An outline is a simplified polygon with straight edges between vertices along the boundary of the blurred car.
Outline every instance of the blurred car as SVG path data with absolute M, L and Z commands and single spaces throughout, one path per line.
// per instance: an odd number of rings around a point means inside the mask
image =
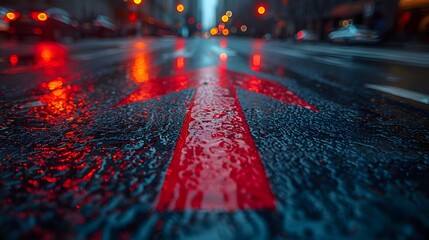
M 9 14 L 12 18 L 9 23 L 10 24 L 9 33 L 11 36 L 15 36 L 21 39 L 30 36 L 38 36 L 44 39 L 49 40 L 60 41 L 67 37 L 75 40 L 80 37 L 79 26 L 78 22 L 72 18 L 70 14 L 63 10 L 58 8 L 48 8 L 46 9 L 33 9 L 10 12 Z
M 8 18 L 13 16 L 9 13 L 12 12 L 13 12 L 13 10 L 5 7 L 1 7 L 0 5 L 0 35 L 6 35 L 6 34 L 9 30 L 9 25 L 10 19 Z
M 311 41 L 318 41 L 319 39 L 319 37 L 317 33 L 311 30 L 301 29 L 303 30 L 298 31 L 295 35 L 294 39 L 298 42 Z
M 94 19 L 90 19 L 86 21 L 81 24 L 81 33 L 83 37 L 97 37 L 101 38 L 114 37 L 118 35 L 117 27 L 108 16 L 100 15 Z
M 365 27 L 360 25 L 350 24 L 350 25 L 343 27 L 340 28 L 333 31 L 328 34 L 328 37 L 331 42 L 362 43 L 376 43 L 380 41 L 381 40 L 380 35 L 377 31 L 373 30 L 371 30 Z

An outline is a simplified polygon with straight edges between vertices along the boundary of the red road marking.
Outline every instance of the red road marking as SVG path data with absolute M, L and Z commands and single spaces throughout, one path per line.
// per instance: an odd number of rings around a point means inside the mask
M 271 191 L 264 169 L 241 108 L 235 88 L 238 87 L 271 97 L 277 100 L 303 107 L 316 111 L 317 109 L 300 98 L 280 84 L 272 81 L 262 79 L 249 75 L 232 72 L 222 68 L 213 67 L 191 72 L 174 77 L 154 80 L 143 84 L 132 94 L 117 105 L 119 106 L 158 97 L 173 92 L 181 91 L 187 88 L 196 87 L 195 94 L 181 131 L 161 192 L 158 199 L 157 207 L 158 211 L 180 211 L 188 209 L 231 211 L 241 209 L 270 209 L 275 208 L 275 199 Z
M 261 162 L 238 100 L 236 92 L 223 69 L 218 75 L 206 68 L 206 72 L 199 72 L 200 76 L 198 78 L 202 84 L 197 88 L 171 161 L 157 206 L 157 210 L 181 210 L 190 209 L 223 210 L 274 208 L 275 199 L 271 191 Z

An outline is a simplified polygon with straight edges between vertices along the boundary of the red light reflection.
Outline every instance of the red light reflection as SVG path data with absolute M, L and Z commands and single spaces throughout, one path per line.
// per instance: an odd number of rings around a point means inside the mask
M 228 55 L 225 53 L 221 53 L 219 56 L 219 57 L 221 61 L 222 62 L 226 62 L 228 58 Z
M 148 81 L 149 79 L 149 71 L 148 60 L 148 56 L 147 54 L 139 53 L 141 54 L 136 54 L 133 65 L 132 66 L 132 72 L 131 70 L 132 75 L 132 79 L 135 83 L 140 84 Z
M 262 59 L 260 54 L 254 54 L 253 56 L 252 54 L 251 63 L 251 69 L 254 71 L 260 71 L 261 63 L 262 63 Z
M 57 66 L 64 65 L 67 59 L 67 52 L 66 48 L 62 45 L 57 43 L 39 43 L 35 48 L 35 59 L 37 64 L 47 66 Z
M 186 64 L 186 60 L 185 57 L 181 56 L 180 56 L 176 58 L 175 63 L 175 70 L 178 72 L 184 69 Z
M 228 60 L 228 54 L 224 52 L 222 53 L 220 53 L 219 58 L 220 62 L 219 67 L 222 68 L 226 68 Z
M 227 38 L 222 37 L 220 40 L 220 44 L 221 48 L 227 48 L 228 44 Z
M 34 30 L 33 28 L 33 33 L 37 35 L 41 35 L 43 32 L 44 31 L 40 28 L 35 28 Z
M 176 39 L 175 44 L 175 51 L 179 51 L 184 49 L 185 47 L 185 40 L 180 38 L 181 39 Z
M 81 91 L 81 87 L 74 85 L 67 84 L 66 80 L 61 77 L 57 77 L 56 79 L 43 83 L 40 90 L 47 93 L 38 97 L 39 102 L 43 104 L 42 106 L 36 107 L 30 110 L 30 113 L 37 119 L 45 121 L 53 124 L 59 122 L 70 122 L 76 120 L 80 115 L 82 111 L 86 114 L 87 106 L 83 97 L 78 97 L 77 92 Z
M 143 84 L 141 84 L 137 90 L 125 99 L 118 103 L 115 107 L 126 105 L 132 103 L 151 99 L 176 92 L 182 91 L 192 86 L 191 84 L 188 78 L 187 78 L 182 74 L 178 74 L 177 76 L 173 77 L 157 79 L 152 78 Z
M 28 157 L 31 163 L 38 164 L 42 172 L 44 177 L 39 179 L 30 179 L 27 191 L 33 193 L 37 192 L 42 194 L 42 186 L 46 183 L 55 183 L 60 184 L 65 188 L 76 191 L 78 190 L 78 183 L 89 180 L 94 174 L 97 169 L 97 165 L 90 171 L 84 171 L 85 175 L 77 176 L 74 174 L 64 179 L 61 174 L 72 170 L 76 172 L 96 163 L 89 161 L 82 161 L 91 152 L 93 147 L 88 142 L 95 137 L 83 134 L 83 128 L 82 124 L 89 125 L 93 122 L 93 112 L 89 110 L 89 106 L 86 101 L 88 95 L 82 91 L 80 86 L 69 84 L 65 78 L 59 77 L 47 82 L 43 83 L 37 91 L 45 94 L 38 96 L 38 100 L 42 105 L 31 108 L 29 112 L 34 118 L 56 126 L 60 124 L 70 123 L 74 126 L 80 127 L 71 127 L 69 131 L 65 132 L 62 138 L 63 142 L 60 148 L 57 144 L 55 146 L 42 144 L 35 145 L 34 153 Z M 46 193 L 53 198 L 57 197 L 55 193 Z M 101 159 L 97 159 L 97 164 L 101 164 Z

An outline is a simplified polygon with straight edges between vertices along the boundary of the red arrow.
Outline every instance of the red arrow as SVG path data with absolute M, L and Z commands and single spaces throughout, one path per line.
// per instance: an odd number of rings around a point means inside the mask
M 172 157 L 157 204 L 157 209 L 161 211 L 170 210 L 200 209 L 205 210 L 224 210 L 231 211 L 239 209 L 271 209 L 275 207 L 275 199 L 272 193 L 261 161 L 239 102 L 235 87 L 265 95 L 284 102 L 317 111 L 317 109 L 300 98 L 279 83 L 251 76 L 230 71 L 223 68 L 212 67 L 199 70 L 173 77 L 153 80 L 142 85 L 132 94 L 117 105 L 119 106 L 158 97 L 167 94 L 195 87 L 195 94 L 193 98 Z

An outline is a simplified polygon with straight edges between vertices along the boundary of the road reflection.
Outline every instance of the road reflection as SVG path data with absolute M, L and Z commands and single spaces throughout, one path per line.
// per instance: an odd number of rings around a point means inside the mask
M 9 191 L 19 191 L 19 194 L 8 194 L 8 199 L 3 199 L 2 204 L 15 212 L 24 225 L 29 217 L 40 217 L 43 209 L 53 209 L 48 213 L 53 216 L 62 216 L 62 221 L 72 225 L 83 224 L 84 218 L 79 210 L 82 204 L 93 200 L 84 197 L 87 192 L 89 182 L 100 168 L 102 151 L 94 152 L 97 146 L 91 141 L 95 138 L 90 130 L 94 121 L 94 103 L 89 103 L 89 95 L 95 90 L 91 82 L 84 85 L 78 81 L 81 76 L 68 66 L 68 59 L 67 48 L 60 44 L 54 43 L 39 43 L 34 48 L 32 59 L 26 71 L 32 71 L 34 82 L 39 82 L 38 86 L 29 91 L 31 95 L 29 102 L 22 105 L 23 113 L 27 115 L 26 122 L 22 123 L 26 130 L 22 136 L 28 136 L 29 140 L 23 137 L 15 142 L 22 150 L 22 158 L 10 159 L 15 162 L 13 166 L 16 181 L 8 186 Z M 40 234 L 40 228 L 28 223 L 26 226 L 31 234 Z M 10 58 L 12 66 L 20 64 L 20 56 L 16 55 Z M 23 201 L 23 196 L 29 204 L 22 208 L 15 208 L 17 202 Z M 48 236 L 50 231 L 44 228 L 43 235 Z
M 262 62 L 262 58 L 260 54 L 253 54 L 251 58 L 250 68 L 254 71 L 259 72 L 261 67 Z

